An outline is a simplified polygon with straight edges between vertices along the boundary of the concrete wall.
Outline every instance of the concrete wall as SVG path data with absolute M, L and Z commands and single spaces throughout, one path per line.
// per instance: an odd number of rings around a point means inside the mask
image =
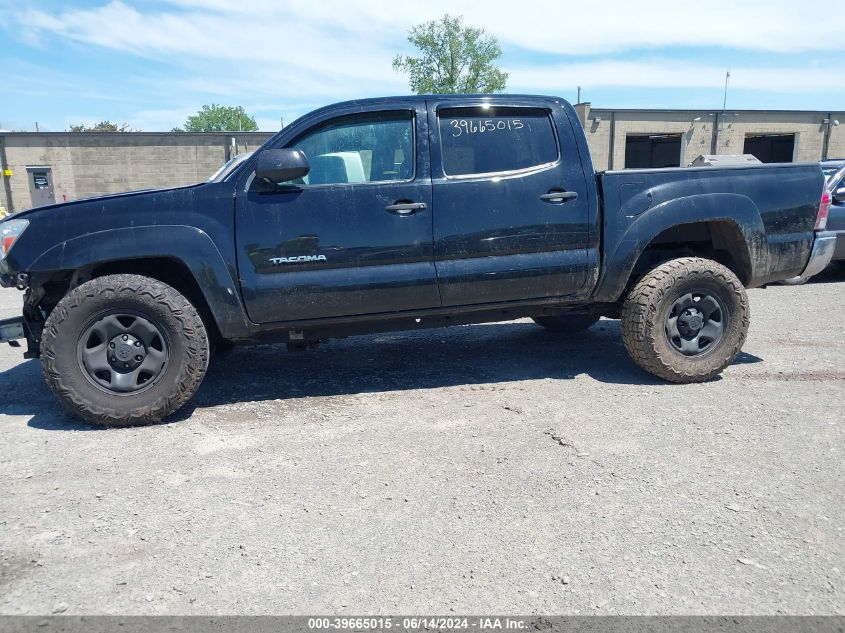
M 234 154 L 255 150 L 272 134 L 264 133 L 0 133 L 0 169 L 13 171 L 13 176 L 2 176 L 3 186 L 0 190 L 0 206 L 9 211 L 26 209 L 31 206 L 27 167 L 51 167 L 56 202 L 130 190 L 179 186 L 203 181 Z M 845 158 L 845 112 L 782 111 L 632 110 L 593 109 L 588 102 L 574 106 L 584 126 L 596 170 L 625 168 L 625 136 L 637 134 L 681 134 L 681 164 L 686 165 L 702 154 L 742 154 L 746 135 L 765 133 L 796 133 L 795 162 L 815 162 L 822 158 L 825 135 L 829 134 L 827 157 Z M 824 123 L 825 119 L 841 121 L 840 126 Z M 714 128 L 717 132 L 716 148 L 713 152 Z
M 27 167 L 51 167 L 55 197 L 57 202 L 110 193 L 141 189 L 177 186 L 200 182 L 206 179 L 233 155 L 257 149 L 272 134 L 264 133 L 4 133 L 0 135 L 0 167 L 13 171 L 12 177 L 5 176 L 0 199 L 0 205 L 11 211 L 25 209 L 31 206 Z
M 743 154 L 746 135 L 779 133 L 796 134 L 794 162 L 815 162 L 822 159 L 825 134 L 829 134 L 827 156 L 833 158 L 845 157 L 845 112 L 799 111 L 751 111 L 747 110 L 720 112 L 701 110 L 615 110 L 591 108 L 589 104 L 579 104 L 576 108 L 585 130 L 596 170 L 625 168 L 625 140 L 627 135 L 648 134 L 682 134 L 681 165 L 686 165 L 702 154 Z M 840 120 L 840 126 L 824 123 L 825 119 Z M 716 146 L 713 152 L 714 127 Z

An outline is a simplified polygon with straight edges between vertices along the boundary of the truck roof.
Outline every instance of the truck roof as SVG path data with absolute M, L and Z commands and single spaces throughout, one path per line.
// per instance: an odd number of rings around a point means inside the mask
M 317 109 L 304 116 L 309 117 L 316 116 L 329 109 L 341 108 L 355 106 L 365 109 L 371 106 L 387 102 L 394 103 L 405 103 L 412 104 L 427 100 L 443 100 L 476 102 L 491 99 L 519 102 L 551 102 L 568 103 L 564 98 L 548 95 L 541 95 L 498 93 L 479 93 L 477 94 L 432 94 L 385 96 L 349 100 L 330 104 Z

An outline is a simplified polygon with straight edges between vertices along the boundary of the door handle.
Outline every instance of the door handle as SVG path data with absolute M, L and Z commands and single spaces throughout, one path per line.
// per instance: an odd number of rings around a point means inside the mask
M 403 202 L 401 201 L 385 207 L 385 211 L 396 214 L 396 215 L 405 216 L 411 215 L 419 211 L 427 208 L 427 204 L 420 202 Z
M 550 191 L 549 193 L 540 195 L 541 200 L 549 202 L 558 202 L 562 203 L 570 200 L 578 199 L 578 193 L 573 191 Z

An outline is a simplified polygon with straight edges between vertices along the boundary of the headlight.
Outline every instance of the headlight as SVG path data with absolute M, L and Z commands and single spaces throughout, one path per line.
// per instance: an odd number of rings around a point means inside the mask
M 17 220 L 11 220 L 0 223 L 0 260 L 4 259 L 14 244 L 29 224 L 28 220 L 19 219 Z

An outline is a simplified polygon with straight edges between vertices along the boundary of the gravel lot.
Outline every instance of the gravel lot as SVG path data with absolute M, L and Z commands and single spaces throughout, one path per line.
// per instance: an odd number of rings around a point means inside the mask
M 845 614 L 845 478 L 843 428 L 845 274 L 830 273 L 806 286 L 751 290 L 752 326 L 745 352 L 721 379 L 702 385 L 668 385 L 650 377 L 627 360 L 616 321 L 604 321 L 575 339 L 550 334 L 526 321 L 347 339 L 307 353 L 291 354 L 276 346 L 239 349 L 214 364 L 195 401 L 173 423 L 125 430 L 100 430 L 76 422 L 61 411 L 45 387 L 37 361 L 22 361 L 20 350 L 0 346 L 0 612 L 8 614 L 233 614 L 390 613 Z M 20 293 L 0 290 L 0 317 L 18 314 Z

